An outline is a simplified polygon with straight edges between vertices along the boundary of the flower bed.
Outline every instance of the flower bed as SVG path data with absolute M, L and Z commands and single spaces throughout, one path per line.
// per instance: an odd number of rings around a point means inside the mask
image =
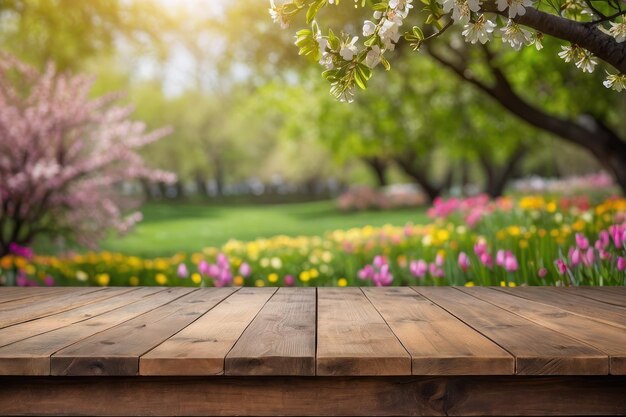
M 331 231 L 322 237 L 297 237 L 279 236 L 247 242 L 233 240 L 218 248 L 210 247 L 193 254 L 179 253 L 167 258 L 146 259 L 109 252 L 91 252 L 63 257 L 34 256 L 28 249 L 15 247 L 14 254 L 0 259 L 0 268 L 4 277 L 14 277 L 17 285 L 121 285 L 294 286 L 408 285 L 626 285 L 626 199 L 612 198 L 595 205 L 583 197 L 554 199 L 536 196 L 490 200 L 484 195 L 467 199 L 437 200 L 429 212 L 433 222 L 425 225 L 370 227 Z

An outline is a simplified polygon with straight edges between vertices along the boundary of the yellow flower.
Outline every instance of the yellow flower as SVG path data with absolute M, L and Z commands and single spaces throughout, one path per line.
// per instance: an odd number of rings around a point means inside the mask
M 312 268 L 309 272 L 311 278 L 317 278 L 319 275 L 318 269 Z
M 140 282 L 139 278 L 137 276 L 133 276 L 129 278 L 129 285 L 132 286 L 138 286 Z
M 556 212 L 558 207 L 557 206 L 556 202 L 552 201 L 551 202 L 547 204 L 546 209 L 549 213 L 553 213 Z
M 240 275 L 238 275 L 234 277 L 233 282 L 235 286 L 243 286 L 244 282 L 244 278 Z
M 274 273 L 270 273 L 268 276 L 268 281 L 272 283 L 276 283 L 278 280 L 279 279 L 278 274 Z
M 166 275 L 162 273 L 157 273 L 155 276 L 155 280 L 158 285 L 166 285 L 168 280 Z
M 25 259 L 21 257 L 15 257 L 14 260 L 14 265 L 19 269 L 23 269 L 26 267 L 27 263 L 26 259 Z
M 339 287 L 346 287 L 348 284 L 348 282 L 346 278 L 339 278 L 338 282 L 337 283 Z
M 437 231 L 436 236 L 437 239 L 443 242 L 447 241 L 450 237 L 450 233 L 449 231 L 444 229 L 441 229 Z
M 580 219 L 573 223 L 572 225 L 572 229 L 575 231 L 579 232 L 584 230 L 586 224 L 584 220 Z
M 191 279 L 194 284 L 198 285 L 202 282 L 202 278 L 200 274 L 196 272 L 191 275 Z
M 520 235 L 521 231 L 520 227 L 516 226 L 509 226 L 507 229 L 508 232 L 510 236 L 516 236 Z
M 98 285 L 102 286 L 106 286 L 108 285 L 110 281 L 110 277 L 108 274 L 104 273 L 96 275 L 96 278 Z
M 501 281 L 500 284 L 501 287 L 506 287 L 507 285 L 508 284 L 504 281 Z
M 465 283 L 464 286 L 467 287 L 474 287 L 475 285 L 473 281 L 469 281 Z
M 509 282 L 508 285 L 510 287 L 516 287 L 516 283 L 514 282 Z
M 311 277 L 309 271 L 302 271 L 299 275 L 299 279 L 303 282 L 307 282 L 309 281 Z
M 8 269 L 12 267 L 13 261 L 13 257 L 10 255 L 6 255 L 0 259 L 0 268 L 4 269 Z
M 255 282 L 255 286 L 258 287 L 263 287 L 265 286 L 265 282 L 263 280 L 259 279 L 258 278 Z

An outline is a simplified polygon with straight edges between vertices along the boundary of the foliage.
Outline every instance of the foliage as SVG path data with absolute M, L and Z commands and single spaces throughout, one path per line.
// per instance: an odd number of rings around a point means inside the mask
M 271 286 L 388 285 L 625 285 L 626 278 L 626 200 L 613 198 L 594 205 L 585 198 L 547 199 L 541 196 L 528 196 L 515 200 L 508 198 L 493 200 L 481 196 L 470 199 L 439 200 L 430 212 L 435 219 L 431 224 L 356 228 L 328 232 L 322 237 L 297 237 L 279 236 L 245 242 L 233 239 L 221 247 L 208 247 L 200 252 L 189 254 L 180 253 L 168 258 L 147 259 L 108 252 L 79 254 L 64 258 L 48 257 L 28 258 L 31 254 L 15 253 L 0 260 L 5 276 L 15 273 L 21 283 L 32 284 L 44 281 L 65 285 L 223 285 Z
M 58 74 L 52 65 L 41 73 L 11 57 L 1 57 L 0 67 L 0 254 L 6 254 L 12 244 L 28 244 L 37 236 L 44 235 L 74 239 L 92 248 L 110 227 L 124 232 L 141 217 L 138 213 L 125 216 L 132 203 L 118 187 L 121 183 L 143 178 L 168 181 L 172 180 L 172 174 L 148 168 L 136 150 L 165 136 L 170 129 L 161 129 L 146 134 L 144 124 L 129 119 L 132 109 L 113 105 L 114 95 L 93 99 L 88 96 L 92 82 L 88 77 Z
M 372 74 L 371 70 L 381 63 L 388 71 L 391 65 L 385 56 L 394 51 L 402 36 L 414 51 L 454 26 L 463 28 L 462 34 L 466 42 L 485 44 L 496 34 L 515 51 L 533 43 L 538 51 L 542 49 L 543 32 L 570 43 L 562 48 L 558 55 L 566 62 L 571 62 L 584 72 L 593 72 L 599 58 L 614 66 L 618 73 L 609 73 L 603 85 L 618 91 L 626 90 L 626 66 L 620 58 L 626 48 L 621 43 L 626 40 L 626 13 L 618 2 L 608 1 L 599 3 L 541 0 L 536 2 L 532 0 L 421 0 L 422 5 L 414 5 L 412 0 L 361 1 L 360 6 L 369 8 L 374 16 L 359 25 L 364 39 L 362 44 L 357 43 L 359 37 L 347 33 L 335 34 L 326 20 L 325 28 L 320 26 L 318 15 L 321 9 L 329 5 L 339 8 L 340 0 L 293 0 L 277 3 L 271 0 L 269 9 L 272 19 L 285 29 L 299 13 L 306 13 L 306 23 L 309 27 L 296 31 L 296 44 L 300 49 L 300 54 L 319 62 L 325 69 L 323 76 L 331 83 L 331 93 L 340 101 L 353 101 L 356 87 L 365 89 Z M 402 29 L 408 19 L 411 28 Z M 535 29 L 534 33 L 523 27 Z

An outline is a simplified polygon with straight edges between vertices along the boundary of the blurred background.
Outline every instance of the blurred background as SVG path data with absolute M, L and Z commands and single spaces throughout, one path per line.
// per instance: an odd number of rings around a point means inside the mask
M 353 104 L 337 103 L 331 96 L 318 64 L 299 57 L 294 42 L 295 27 L 282 31 L 269 19 L 267 2 L 259 0 L 88 0 L 9 0 L 0 2 L 0 49 L 42 71 L 52 62 L 60 72 L 93 76 L 92 98 L 119 91 L 118 103 L 133 105 L 132 119 L 145 121 L 150 131 L 169 125 L 173 132 L 139 150 L 147 165 L 176 174 L 176 181 L 135 181 L 116 185 L 122 193 L 141 202 L 142 220 L 124 235 L 111 231 L 93 246 L 104 253 L 146 258 L 173 257 L 194 264 L 189 255 L 195 252 L 214 258 L 216 251 L 232 239 L 246 242 L 276 236 L 323 236 L 333 231 L 367 227 L 425 225 L 433 220 L 426 213 L 437 198 L 463 198 L 480 195 L 514 198 L 531 194 L 545 199 L 582 196 L 592 205 L 622 192 L 612 169 L 584 144 L 576 144 L 530 124 L 428 54 L 399 47 L 389 73 L 378 67 L 367 91 L 360 92 Z M 625 138 L 625 96 L 602 87 L 603 70 L 588 75 L 555 57 L 560 44 L 546 38 L 541 54 L 529 47 L 517 52 L 494 42 L 491 50 L 518 95 L 556 118 L 600 122 Z M 89 248 L 57 235 L 43 234 L 36 236 L 29 245 L 38 254 L 62 257 L 83 255 Z M 451 32 L 446 42 L 461 52 L 467 70 L 488 82 L 493 79 L 479 49 L 459 44 L 459 34 Z M 337 27 L 356 31 L 350 3 L 333 17 Z M 94 280 L 105 272 L 97 269 L 87 275 Z M 72 276 L 86 268 L 67 268 Z

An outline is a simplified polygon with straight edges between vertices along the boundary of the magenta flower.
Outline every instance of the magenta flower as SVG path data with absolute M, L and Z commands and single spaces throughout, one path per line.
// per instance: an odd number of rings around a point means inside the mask
M 504 267 L 506 256 L 506 252 L 503 250 L 498 250 L 496 256 L 496 265 Z
M 187 266 L 183 263 L 181 263 L 178 265 L 177 272 L 178 277 L 182 278 L 186 278 L 189 276 L 189 272 Z
M 369 280 L 373 278 L 374 274 L 374 268 L 370 265 L 368 264 L 358 272 L 358 275 L 359 279 L 364 280 Z
M 204 260 L 203 260 L 199 263 L 198 267 L 198 271 L 200 272 L 200 274 L 207 276 L 209 275 L 209 269 L 210 265 Z
M 493 266 L 493 259 L 491 255 L 489 253 L 485 252 L 480 255 L 480 262 L 484 265 L 491 269 Z
M 432 277 L 437 278 L 443 278 L 445 275 L 445 271 L 435 262 L 436 263 L 431 263 L 429 266 L 429 271 Z
M 378 255 L 374 257 L 373 263 L 374 267 L 379 268 L 379 269 L 384 265 L 386 264 L 386 261 L 384 257 L 380 255 Z
M 284 282 L 286 286 L 293 286 L 295 283 L 295 278 L 291 275 L 286 275 L 284 278 Z
M 616 225 L 612 225 L 609 229 L 609 233 L 610 233 L 616 248 L 621 249 L 623 245 L 624 241 L 624 231 L 623 226 Z
M 509 253 L 505 260 L 504 268 L 505 268 L 507 272 L 514 272 L 518 270 L 519 268 L 518 262 L 516 258 L 513 254 Z
M 245 262 L 244 262 L 240 265 L 239 270 L 239 274 L 245 278 L 249 276 L 251 272 L 251 268 L 249 264 Z
M 618 257 L 616 263 L 618 271 L 622 271 L 626 270 L 626 259 L 623 257 Z
M 418 278 L 424 278 L 424 277 L 428 271 L 428 265 L 424 260 L 420 259 L 420 260 L 410 262 L 409 271 L 410 269 L 411 274 Z
M 435 265 L 439 267 L 442 267 L 444 264 L 444 260 L 445 262 L 444 256 L 440 253 L 439 252 L 436 256 L 435 261 Z
M 547 275 L 548 271 L 545 267 L 541 267 L 538 271 L 537 273 L 538 277 L 543 278 Z
M 479 257 L 488 251 L 488 246 L 486 242 L 482 240 L 481 240 L 474 245 L 474 253 Z
M 216 264 L 220 269 L 225 269 L 230 267 L 230 265 L 228 259 L 226 255 L 222 253 L 220 253 L 217 255 L 217 259 Z
M 569 257 L 570 262 L 573 267 L 578 266 L 582 261 L 582 256 L 579 248 L 574 249 L 570 248 L 570 251 L 568 255 Z
M 462 271 L 465 272 L 470 268 L 470 261 L 468 255 L 464 252 L 460 252 L 458 258 L 458 264 Z
M 595 253 L 593 248 L 589 246 L 583 255 L 583 261 L 584 265 L 589 267 L 590 266 L 595 262 Z
M 586 250 L 589 246 L 589 242 L 587 238 L 582 234 L 580 233 L 576 233 L 575 238 L 577 247 L 582 250 Z
M 567 272 L 568 268 L 566 263 L 561 259 L 557 259 L 555 262 L 555 266 L 559 274 L 563 275 Z
M 33 258 L 34 254 L 34 251 L 28 247 L 22 246 L 16 243 L 10 243 L 9 246 L 9 252 L 16 256 L 24 258 L 29 260 Z

